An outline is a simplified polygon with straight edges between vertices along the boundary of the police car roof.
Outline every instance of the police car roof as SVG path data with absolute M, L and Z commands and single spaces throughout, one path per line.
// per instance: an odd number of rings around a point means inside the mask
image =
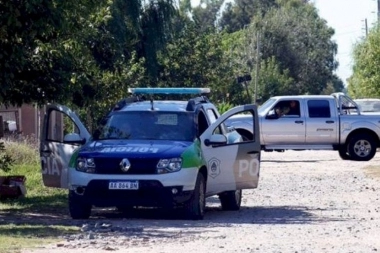
M 176 112 L 181 111 L 185 112 L 187 107 L 188 101 L 176 101 L 172 100 L 166 101 L 157 100 L 153 100 L 153 109 L 159 111 L 169 111 Z M 138 101 L 140 102 L 136 102 L 128 104 L 119 110 L 120 111 L 151 111 L 152 109 L 152 105 L 151 101 Z

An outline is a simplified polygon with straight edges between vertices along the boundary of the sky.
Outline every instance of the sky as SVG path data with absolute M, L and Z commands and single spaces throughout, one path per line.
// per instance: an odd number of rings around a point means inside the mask
M 319 12 L 319 16 L 327 21 L 327 25 L 335 29 L 335 36 L 331 39 L 335 40 L 338 45 L 338 50 L 337 59 L 339 63 L 339 66 L 336 73 L 342 80 L 347 85 L 346 79 L 350 77 L 352 73 L 352 68 L 353 60 L 352 55 L 353 45 L 365 37 L 365 19 L 367 19 L 368 29 L 372 28 L 377 19 L 377 0 L 313 0 L 314 3 Z
M 335 32 L 333 39 L 338 45 L 338 52 L 336 58 L 339 62 L 339 66 L 336 73 L 342 80 L 347 85 L 346 79 L 350 77 L 352 73 L 352 62 L 353 64 L 352 55 L 353 45 L 365 37 L 365 19 L 367 19 L 368 29 L 370 29 L 377 20 L 377 0 L 311 0 L 318 10 L 320 17 L 326 20 L 328 26 L 334 28 Z M 191 0 L 193 7 L 199 4 L 200 0 Z

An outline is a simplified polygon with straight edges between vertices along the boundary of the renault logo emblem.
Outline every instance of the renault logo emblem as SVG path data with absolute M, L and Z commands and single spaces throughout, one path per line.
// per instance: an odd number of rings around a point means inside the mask
M 121 171 L 126 172 L 130 169 L 131 165 L 128 159 L 126 158 L 125 158 L 120 162 L 119 166 L 120 164 L 120 167 Z

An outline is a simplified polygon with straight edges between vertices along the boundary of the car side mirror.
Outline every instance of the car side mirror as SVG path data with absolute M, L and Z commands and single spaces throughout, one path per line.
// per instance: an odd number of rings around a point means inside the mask
M 206 146 L 210 146 L 210 145 L 214 146 L 223 145 L 227 144 L 227 140 L 226 136 L 225 136 L 221 134 L 213 134 L 209 139 L 205 139 L 205 141 L 204 141 Z
M 265 118 L 268 119 L 278 119 L 279 117 L 275 112 L 275 110 L 270 110 L 272 111 L 269 111 Z
M 81 145 L 85 144 L 86 140 L 83 138 L 81 138 L 79 134 L 75 133 L 69 133 L 64 136 L 63 142 L 69 144 L 81 144 Z

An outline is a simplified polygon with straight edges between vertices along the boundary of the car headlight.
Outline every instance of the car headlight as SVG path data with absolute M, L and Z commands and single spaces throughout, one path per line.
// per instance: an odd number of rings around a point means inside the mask
M 157 173 L 160 174 L 175 172 L 181 170 L 182 166 L 182 158 L 173 158 L 169 159 L 160 159 L 160 160 L 157 165 Z
M 77 160 L 76 165 L 76 169 L 79 171 L 89 173 L 94 173 L 95 171 L 96 165 L 95 167 L 95 162 L 93 158 L 88 158 L 78 157 Z

